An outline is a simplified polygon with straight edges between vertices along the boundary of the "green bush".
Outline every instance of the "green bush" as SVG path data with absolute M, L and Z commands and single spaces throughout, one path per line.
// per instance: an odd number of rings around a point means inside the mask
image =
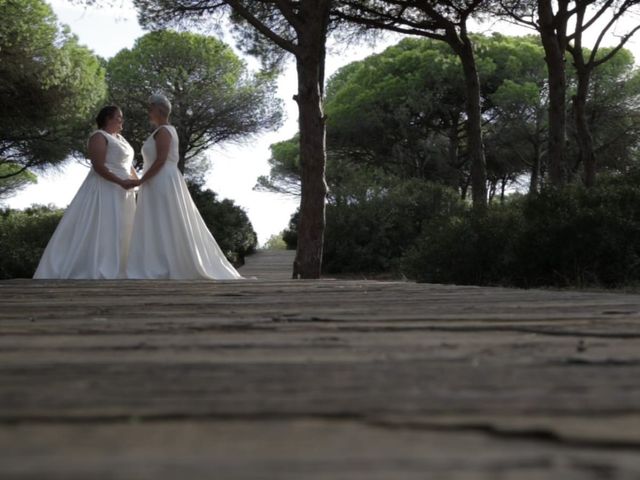
M 190 183 L 189 188 L 191 195 L 207 226 L 210 230 L 227 258 L 237 267 L 243 264 L 245 256 L 254 252 L 257 245 L 257 236 L 245 211 L 231 200 L 226 199 L 219 201 L 215 192 L 204 188 L 196 183 Z
M 283 238 L 283 232 L 273 235 L 266 241 L 262 248 L 265 250 L 287 250 L 287 245 Z
M 367 198 L 328 205 L 323 266 L 325 273 L 378 273 L 396 270 L 400 259 L 405 251 L 414 243 L 421 232 L 425 223 L 458 215 L 464 211 L 464 204 L 453 190 L 443 186 L 418 180 L 412 180 L 387 188 L 382 188 L 369 192 Z
M 25 210 L 0 209 L 0 278 L 31 278 L 36 270 L 41 256 L 49 240 L 63 215 L 63 210 L 48 206 L 33 206 Z
M 512 276 L 511 268 L 515 260 L 514 241 L 522 230 L 521 201 L 516 201 L 503 205 L 492 206 L 484 217 L 478 217 L 468 210 L 461 215 L 437 219 L 424 225 L 423 231 L 418 239 L 404 254 L 401 263 L 403 272 L 407 277 L 425 282 L 467 284 L 501 284 L 510 283 Z
M 286 250 L 296 250 L 297 246 L 297 230 L 299 219 L 299 209 L 292 214 L 287 230 L 286 228 L 282 233 L 282 238 L 286 245 Z
M 597 187 L 588 190 L 582 187 L 573 186 L 559 191 L 549 191 L 529 200 L 525 205 L 523 211 L 525 226 L 515 246 L 517 258 L 518 285 L 528 286 L 543 285 L 595 285 L 614 287 L 636 282 L 640 279 L 640 189 L 635 180 L 617 178 L 603 180 Z
M 624 178 L 604 178 L 596 188 L 588 189 L 576 185 L 557 190 L 550 189 L 530 198 L 515 198 L 502 205 L 491 205 L 484 219 L 473 216 L 471 212 L 427 224 L 420 238 L 405 254 L 402 261 L 403 272 L 411 278 L 428 282 L 487 285 L 495 284 L 524 287 L 549 286 L 586 286 L 615 287 L 638 283 L 640 279 L 640 185 L 635 175 Z

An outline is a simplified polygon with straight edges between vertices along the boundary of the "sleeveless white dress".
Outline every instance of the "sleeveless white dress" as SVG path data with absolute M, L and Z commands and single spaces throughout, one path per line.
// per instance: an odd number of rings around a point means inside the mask
M 70 204 L 49 242 L 33 277 L 37 279 L 107 279 L 124 278 L 126 271 L 126 262 L 136 206 L 135 193 L 103 178 L 92 168 Z M 110 172 L 123 179 L 130 178 L 134 151 L 127 141 L 120 135 L 113 135 L 101 129 L 90 135 L 102 135 L 107 141 L 106 166 Z
M 145 173 L 157 158 L 156 144 L 154 136 L 161 128 L 165 128 L 172 137 L 167 161 L 156 175 L 140 186 L 138 200 L 127 270 L 127 277 L 135 279 L 203 279 L 230 280 L 242 278 L 236 270 L 225 257 L 201 216 L 191 197 L 184 179 L 178 168 L 179 153 L 179 140 L 175 128 L 168 124 L 155 130 L 143 144 L 142 151 Z

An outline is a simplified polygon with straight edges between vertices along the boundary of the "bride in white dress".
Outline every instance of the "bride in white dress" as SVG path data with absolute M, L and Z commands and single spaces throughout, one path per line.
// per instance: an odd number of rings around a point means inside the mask
M 49 242 L 34 275 L 35 279 L 111 279 L 124 277 L 126 270 L 126 262 L 136 206 L 133 189 L 137 184 L 137 176 L 132 166 L 134 150 L 120 133 L 123 123 L 123 114 L 117 106 L 107 106 L 102 109 L 96 119 L 99 128 L 89 138 L 88 151 L 92 167 L 86 178 L 65 213 Z
M 168 279 L 206 279 L 229 280 L 242 278 L 225 257 L 198 211 L 190 195 L 185 181 L 178 168 L 179 152 L 179 139 L 175 128 L 169 124 L 171 105 L 167 98 L 161 95 L 153 95 L 149 100 L 149 114 L 151 122 L 157 127 L 144 143 L 142 149 L 144 164 L 138 196 L 138 200 L 127 270 L 127 277 L 137 279 L 163 278 Z

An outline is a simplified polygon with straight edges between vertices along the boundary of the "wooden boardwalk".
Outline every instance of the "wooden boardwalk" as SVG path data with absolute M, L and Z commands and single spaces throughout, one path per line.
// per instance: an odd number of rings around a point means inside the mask
M 640 295 L 498 289 L 341 280 L 289 281 L 290 252 L 257 255 L 242 271 L 259 279 L 234 282 L 114 281 L 0 281 L 0 479 L 122 480 L 207 479 L 359 480 L 640 479 Z
M 250 256 L 246 258 L 246 263 L 241 269 L 242 275 L 248 278 L 254 277 L 261 280 L 288 280 L 292 278 L 292 267 L 296 252 L 288 250 L 270 250 L 268 251 L 259 251 L 258 254 Z

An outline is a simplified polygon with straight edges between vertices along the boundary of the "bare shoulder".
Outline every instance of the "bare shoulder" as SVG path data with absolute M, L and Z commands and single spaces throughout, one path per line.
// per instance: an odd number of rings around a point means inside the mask
M 164 127 L 160 127 L 154 135 L 154 137 L 156 141 L 156 143 L 161 144 L 167 145 L 171 142 L 172 138 L 172 135 L 168 128 Z
M 108 141 L 104 134 L 99 131 L 95 131 L 97 132 L 92 133 L 90 137 L 89 138 L 88 144 L 90 148 L 102 147 L 106 147 Z
M 166 127 L 162 127 L 158 129 L 154 136 L 156 138 L 171 138 L 171 134 L 167 125 Z
M 89 143 L 93 143 L 105 145 L 107 144 L 107 137 L 99 130 L 94 131 L 89 137 Z

